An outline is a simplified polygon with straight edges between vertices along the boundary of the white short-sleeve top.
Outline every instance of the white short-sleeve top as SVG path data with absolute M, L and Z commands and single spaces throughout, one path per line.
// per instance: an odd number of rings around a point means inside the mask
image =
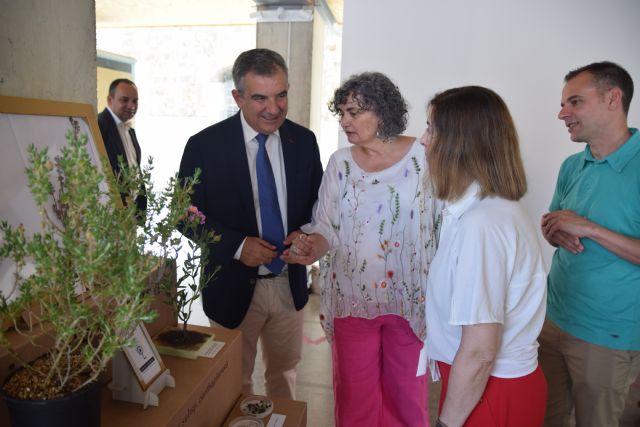
M 537 366 L 537 339 L 543 324 L 546 306 L 546 275 L 537 236 L 533 224 L 518 202 L 495 197 L 479 198 L 479 184 L 473 183 L 462 198 L 446 206 L 443 212 L 443 220 L 438 250 L 432 263 L 427 285 L 426 311 L 427 321 L 427 354 L 430 359 L 451 364 L 461 343 L 462 326 L 486 323 L 499 323 L 503 325 L 501 343 L 492 374 L 497 377 L 508 378 L 520 377 L 531 373 Z
M 426 333 L 424 309 L 427 272 L 436 247 L 438 218 L 442 204 L 437 202 L 426 183 L 427 165 L 423 147 L 416 140 L 405 156 L 392 166 L 381 171 L 369 172 L 362 170 L 353 159 L 350 146 L 340 149 L 332 155 L 325 171 L 313 215 L 312 223 L 301 227 L 305 233 L 318 233 L 324 236 L 330 244 L 330 252 L 320 261 L 322 296 L 321 322 L 328 338 L 332 340 L 334 319 L 351 316 L 370 319 L 383 315 L 398 315 L 408 320 L 416 336 L 422 340 Z

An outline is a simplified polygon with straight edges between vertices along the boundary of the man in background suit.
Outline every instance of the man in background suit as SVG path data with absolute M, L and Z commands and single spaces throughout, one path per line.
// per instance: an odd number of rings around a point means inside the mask
M 301 310 L 308 300 L 306 267 L 298 264 L 285 265 L 280 258 L 282 251 L 296 238 L 303 236 L 298 228 L 310 220 L 322 176 L 322 168 L 316 138 L 311 131 L 286 119 L 288 104 L 288 70 L 283 58 L 278 53 L 265 49 L 254 49 L 241 53 L 233 65 L 234 88 L 232 95 L 240 110 L 237 114 L 207 128 L 190 138 L 184 150 L 179 173 L 181 178 L 192 176 L 197 168 L 201 170 L 200 182 L 192 195 L 192 203 L 206 215 L 205 227 L 221 235 L 221 240 L 210 247 L 207 269 L 210 273 L 217 266 L 221 267 L 216 277 L 203 291 L 203 307 L 212 325 L 238 329 L 243 333 L 243 392 L 251 394 L 257 342 L 261 339 L 265 372 L 266 394 L 293 399 L 295 390 L 295 369 L 301 357 L 303 315 Z M 273 185 L 272 205 L 268 206 L 266 193 L 269 182 Z M 273 221 L 280 230 L 273 236 Z
M 98 123 L 112 169 L 117 178 L 120 171 L 119 156 L 127 166 L 139 168 L 141 160 L 141 150 L 134 130 L 131 126 L 131 121 L 138 109 L 138 92 L 135 83 L 128 79 L 121 78 L 113 81 L 110 85 L 107 100 L 108 105 L 98 116 Z M 146 209 L 147 201 L 142 190 L 141 194 L 136 197 L 136 203 L 141 212 Z M 126 195 L 121 195 L 124 204 L 126 202 Z

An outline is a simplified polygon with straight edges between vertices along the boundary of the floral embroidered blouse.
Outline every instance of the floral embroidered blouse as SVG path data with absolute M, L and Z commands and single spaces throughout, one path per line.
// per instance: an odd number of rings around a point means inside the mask
M 422 340 L 426 337 L 425 308 L 426 281 L 430 263 L 435 253 L 441 204 L 434 198 L 426 181 L 427 167 L 424 149 L 416 140 L 406 155 L 398 162 L 385 170 L 374 172 L 364 172 L 353 159 L 350 147 L 340 149 L 331 156 L 324 175 L 311 223 L 301 227 L 305 233 L 320 233 L 329 242 L 330 250 L 320 261 L 322 294 L 321 322 L 328 339 L 333 339 L 333 319 L 350 316 L 370 319 L 381 315 L 394 314 L 407 319 L 417 337 Z

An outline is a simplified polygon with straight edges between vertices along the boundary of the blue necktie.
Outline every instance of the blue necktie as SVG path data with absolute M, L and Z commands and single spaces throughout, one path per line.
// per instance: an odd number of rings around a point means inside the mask
M 281 254 L 283 250 L 284 230 L 278 199 L 274 175 L 271 166 L 266 150 L 266 141 L 269 135 L 259 134 L 255 137 L 259 145 L 256 161 L 256 170 L 258 185 L 260 212 L 262 227 L 262 238 L 277 247 L 278 254 Z M 284 265 L 284 263 L 277 255 L 270 264 L 264 264 L 272 273 L 276 274 L 280 273 Z

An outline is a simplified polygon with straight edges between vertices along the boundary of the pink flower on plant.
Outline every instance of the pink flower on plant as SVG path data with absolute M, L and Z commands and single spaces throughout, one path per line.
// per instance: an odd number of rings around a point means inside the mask
M 394 271 L 390 270 L 387 272 L 387 276 L 391 279 L 392 279 L 394 275 Z
M 204 224 L 206 219 L 206 216 L 200 211 L 199 211 L 197 207 L 193 205 L 192 205 L 187 208 L 186 213 L 186 217 L 187 221 L 191 222 L 195 222 L 197 224 Z

